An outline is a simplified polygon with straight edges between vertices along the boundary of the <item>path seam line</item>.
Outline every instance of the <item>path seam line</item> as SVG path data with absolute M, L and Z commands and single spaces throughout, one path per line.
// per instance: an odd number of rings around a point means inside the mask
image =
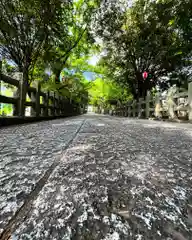
M 48 179 L 55 169 L 59 164 L 60 160 L 64 153 L 69 147 L 71 143 L 72 143 L 79 133 L 86 121 L 86 119 L 84 119 L 78 128 L 75 132 L 75 133 L 62 150 L 61 154 L 55 159 L 53 163 L 49 168 L 44 174 L 42 178 L 36 183 L 35 187 L 29 194 L 22 205 L 16 212 L 9 221 L 7 225 L 5 227 L 3 231 L 0 236 L 0 240 L 7 240 L 11 239 L 11 235 L 14 230 L 15 230 L 16 226 L 18 227 L 26 218 L 27 213 L 31 210 L 33 202 L 38 196 L 38 195 L 47 182 Z

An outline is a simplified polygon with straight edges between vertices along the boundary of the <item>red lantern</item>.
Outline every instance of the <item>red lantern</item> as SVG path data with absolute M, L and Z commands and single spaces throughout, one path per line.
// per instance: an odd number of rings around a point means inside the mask
M 143 74 L 143 78 L 144 80 L 147 79 L 148 75 L 149 74 L 145 71 Z

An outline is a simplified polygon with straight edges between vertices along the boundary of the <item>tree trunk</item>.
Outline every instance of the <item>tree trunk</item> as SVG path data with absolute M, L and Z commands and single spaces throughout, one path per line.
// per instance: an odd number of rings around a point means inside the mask
M 142 76 L 140 72 L 136 73 L 137 88 L 137 96 L 136 100 L 139 101 L 139 98 L 141 98 L 143 94 L 142 89 L 143 85 L 142 87 L 143 84 L 143 81 Z
M 154 83 L 149 80 L 151 79 L 148 79 L 144 80 L 141 73 L 139 72 L 137 72 L 136 75 L 137 84 L 138 88 L 137 100 L 138 102 L 139 98 L 143 98 L 145 99 L 147 95 L 147 91 L 149 90 L 150 91 L 154 85 Z
M 60 83 L 60 78 L 61 70 L 58 70 L 55 75 L 55 83 Z

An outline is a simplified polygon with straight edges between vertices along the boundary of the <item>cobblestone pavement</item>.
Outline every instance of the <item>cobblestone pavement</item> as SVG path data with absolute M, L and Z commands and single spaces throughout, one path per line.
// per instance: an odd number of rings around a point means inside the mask
M 1 239 L 5 239 L 5 229 L 11 235 L 11 239 L 17 240 L 38 239 L 110 240 L 127 239 L 147 240 L 152 239 L 156 240 L 165 239 L 192 240 L 192 125 L 179 124 L 122 118 L 114 118 L 98 115 L 85 115 L 77 118 L 59 120 L 8 128 L 0 130 L 0 141 L 1 145 L 0 158 L 0 217 Z M 50 171 L 48 177 L 40 182 L 44 174 Z M 39 183 L 43 187 L 34 191 Z M 25 211 L 21 210 L 23 202 L 25 206 Z M 23 218 L 18 218 L 19 214 Z

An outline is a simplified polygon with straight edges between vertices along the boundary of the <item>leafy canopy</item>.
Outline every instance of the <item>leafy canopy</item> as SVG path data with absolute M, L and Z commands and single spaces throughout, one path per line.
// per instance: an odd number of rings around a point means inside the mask
M 105 55 L 99 64 L 107 67 L 106 74 L 112 79 L 122 86 L 130 88 L 135 98 L 145 97 L 147 92 L 157 85 L 163 87 L 164 82 L 163 79 L 165 76 L 169 77 L 176 72 L 178 73 L 191 64 L 190 60 L 192 47 L 191 44 L 191 23 L 192 10 L 191 1 L 182 2 L 178 0 L 162 1 L 157 1 L 137 0 L 130 6 L 124 1 L 105 1 L 96 15 L 93 30 L 93 35 L 99 37 L 102 41 L 103 48 L 105 52 Z M 143 82 L 142 73 L 147 70 L 151 76 Z M 186 16 L 183 15 L 186 10 Z

